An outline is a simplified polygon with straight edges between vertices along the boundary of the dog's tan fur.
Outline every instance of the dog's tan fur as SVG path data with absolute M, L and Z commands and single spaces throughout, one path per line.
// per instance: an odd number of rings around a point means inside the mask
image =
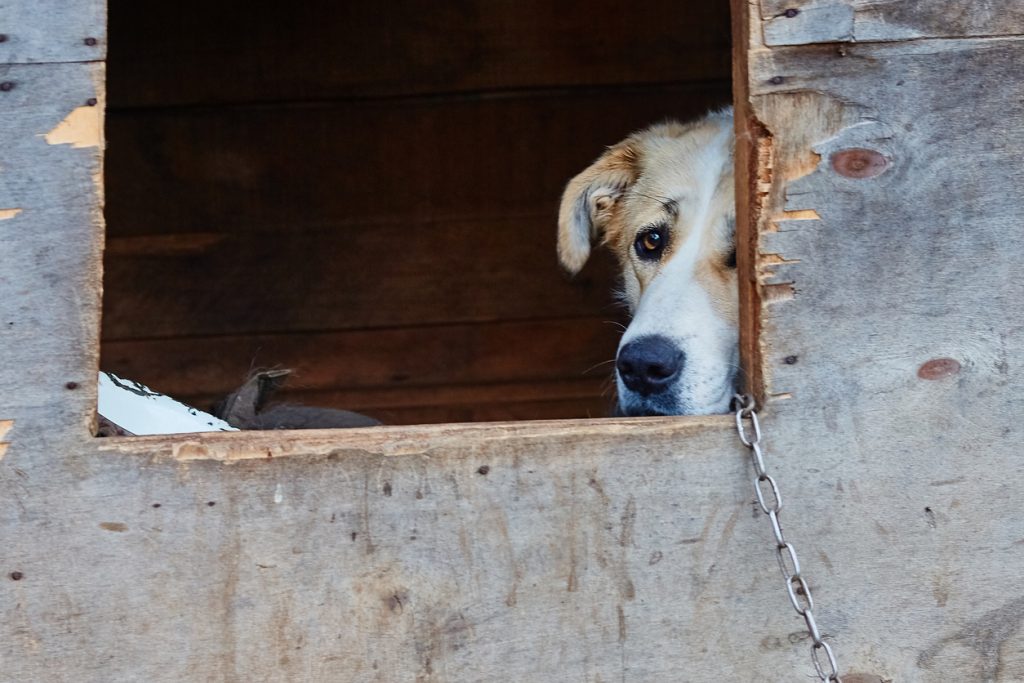
M 686 346 L 686 340 L 703 334 L 697 327 L 710 325 L 735 329 L 738 324 L 737 275 L 729 260 L 733 249 L 734 204 L 731 114 L 726 110 L 687 124 L 671 122 L 653 126 L 634 134 L 607 150 L 597 161 L 569 182 L 562 199 L 559 218 L 558 253 L 563 266 L 572 273 L 578 272 L 588 258 L 592 242 L 602 242 L 618 257 L 623 277 L 623 297 L 633 313 L 637 313 L 654 282 L 659 281 L 657 298 L 692 297 L 699 291 L 710 310 L 686 311 L 665 303 L 660 314 L 692 317 L 690 330 L 684 321 L 666 332 Z M 639 232 L 661 225 L 670 238 L 657 262 L 639 258 L 634 244 Z M 711 406 L 687 404 L 685 396 L 681 404 L 686 412 L 709 412 Z M 716 340 L 716 353 L 734 353 Z M 665 294 L 666 280 L 673 280 L 674 294 Z M 732 363 L 731 356 L 714 366 L 717 373 L 720 365 Z

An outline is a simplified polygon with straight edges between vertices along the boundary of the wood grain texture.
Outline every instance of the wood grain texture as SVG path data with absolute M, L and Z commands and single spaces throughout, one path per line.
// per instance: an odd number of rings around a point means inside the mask
M 802 679 L 812 673 L 801 620 L 790 611 L 772 556 L 766 519 L 753 508 L 749 469 L 728 418 L 583 421 L 95 440 L 85 430 L 94 397 L 99 247 L 98 149 L 48 146 L 43 137 L 85 98 L 99 95 L 97 66 L 43 65 L 18 73 L 22 100 L 0 99 L 13 134 L 0 153 L 0 205 L 25 210 L 0 224 L 3 239 L 0 420 L 8 446 L 0 465 L 1 617 L 9 632 L 0 642 L 4 681 L 344 680 L 349 681 L 777 681 Z M 986 39 L 890 44 L 776 49 L 753 55 L 749 67 L 750 110 L 771 137 L 759 164 L 765 183 L 758 276 L 765 293 L 782 284 L 792 296 L 765 297 L 762 343 L 771 400 L 765 421 L 770 463 L 787 497 L 783 522 L 814 588 L 819 623 L 835 645 L 843 670 L 902 682 L 1024 680 L 1024 630 L 1021 433 L 1024 267 L 1014 246 L 1022 240 L 1022 40 Z M 829 162 L 832 152 L 852 147 L 874 149 L 890 160 L 888 171 L 870 180 L 838 176 Z M 942 377 L 918 372 L 922 364 L 945 356 L 959 362 L 960 372 Z M 82 377 L 78 390 L 66 389 L 67 377 Z
M 833 42 L 895 41 L 927 38 L 1024 35 L 1024 7 L 1012 0 L 984 3 L 967 0 L 946 1 L 939 5 L 905 0 L 760 0 L 765 44 L 772 46 Z
M 106 0 L 37 0 L 30 2 L 7 0 L 0 7 L 0 33 L 5 37 L 0 43 L 0 64 L 24 64 L 29 63 L 102 61 L 106 54 Z
M 16 86 L 0 93 L 0 106 L 4 120 L 4 143 L 0 148 L 0 207 L 18 212 L 0 223 L 0 242 L 4 256 L 0 262 L 0 345 L 9 355 L 9 362 L 0 363 L 0 385 L 7 388 L 0 397 L 0 419 L 15 418 L 14 435 L 21 429 L 44 429 L 49 422 L 57 433 L 77 427 L 83 434 L 94 417 L 95 393 L 89 387 L 95 384 L 99 323 L 102 216 L 97 197 L 101 189 L 102 145 L 99 112 L 86 101 L 102 95 L 102 64 L 65 64 L 48 66 L 5 65 L 5 79 Z M 45 136 L 84 108 L 91 111 L 95 128 L 86 127 L 78 131 L 86 141 L 98 141 L 97 145 L 76 148 L 73 144 L 49 144 Z M 26 409 L 49 407 L 53 414 L 43 422 L 17 419 Z M 78 383 L 78 391 L 64 389 L 67 382 Z
M 465 0 L 428 6 L 416 0 L 398 0 L 391 2 L 311 0 L 300 4 L 182 1 L 171 4 L 111 1 L 111 31 L 118 36 L 112 47 L 111 100 L 115 106 L 157 106 L 185 104 L 327 100 L 345 98 L 549 88 L 584 87 L 716 80 L 728 78 L 728 3 L 654 0 L 624 8 L 614 0 L 522 1 Z
M 111 341 L 142 338 L 297 332 L 314 334 L 334 330 L 599 315 L 618 320 L 622 314 L 611 293 L 617 277 L 610 258 L 599 257 L 580 277 L 570 279 L 560 270 L 553 250 L 554 217 L 549 214 L 514 218 L 341 226 L 335 230 L 201 235 L 171 242 L 161 238 L 112 238 L 106 260 L 107 277 L 104 316 L 104 338 Z
M 488 419 L 534 419 L 544 417 L 544 404 L 554 411 L 549 417 L 607 416 L 612 405 L 611 364 L 621 331 L 604 318 L 559 320 L 509 321 L 467 325 L 445 325 L 359 330 L 345 332 L 154 339 L 103 343 L 103 369 L 141 381 L 154 389 L 204 409 L 236 389 L 253 367 L 285 367 L 295 370 L 279 399 L 367 412 L 390 424 Z
M 766 289 L 783 286 L 791 294 L 765 307 L 762 339 L 770 393 L 786 398 L 771 402 L 771 427 L 781 481 L 794 481 L 800 492 L 787 503 L 787 533 L 804 540 L 807 571 L 818 578 L 819 624 L 833 634 L 844 667 L 900 681 L 961 680 L 1012 681 L 1024 679 L 1024 600 L 1018 579 L 1024 556 L 1021 528 L 1014 513 L 1024 502 L 1016 481 L 1023 471 L 1017 447 L 1023 378 L 1018 362 L 1024 331 L 1019 324 L 1024 266 L 1012 245 L 1021 241 L 1024 177 L 1017 162 L 1024 150 L 1024 94 L 1016 65 L 1024 56 L 1024 41 L 1014 38 L 940 41 L 769 50 L 751 56 L 752 109 L 772 137 L 771 186 L 762 228 L 761 282 Z M 832 154 L 847 149 L 870 149 L 887 159 L 886 171 L 874 178 L 843 177 L 832 164 Z M 930 361 L 949 358 L 960 371 L 939 377 L 919 370 Z M 959 553 L 950 549 L 967 537 L 979 552 Z M 899 647 L 878 639 L 879 633 L 895 634 Z
M 348 225 L 433 221 L 466 218 L 555 215 L 558 199 L 567 179 L 591 162 L 607 146 L 658 118 L 695 116 L 730 99 L 727 80 L 708 84 L 586 92 L 567 98 L 554 93 L 535 93 L 512 98 L 479 97 L 255 107 L 205 108 L 112 113 L 109 125 L 110 140 L 107 215 L 113 236 L 185 233 L 329 230 Z

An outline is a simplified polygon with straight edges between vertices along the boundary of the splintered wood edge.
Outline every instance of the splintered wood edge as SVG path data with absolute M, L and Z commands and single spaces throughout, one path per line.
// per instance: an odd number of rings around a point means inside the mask
M 745 391 L 753 395 L 760 406 L 764 404 L 765 384 L 762 347 L 760 342 L 762 311 L 761 292 L 757 278 L 759 245 L 758 226 L 765 194 L 761 189 L 765 182 L 761 175 L 767 171 L 763 162 L 766 154 L 770 154 L 771 138 L 763 124 L 757 120 L 750 103 L 750 95 L 748 49 L 752 49 L 750 24 L 751 20 L 749 0 L 731 0 L 733 60 L 732 76 L 736 141 L 735 152 L 735 181 L 737 268 L 739 274 L 740 334 L 740 362 L 745 375 Z
M 735 429 L 732 415 L 586 419 L 377 427 L 330 430 L 282 430 L 235 432 L 221 432 L 133 437 L 107 437 L 91 439 L 98 452 L 174 459 L 181 462 L 203 460 L 227 462 L 286 457 L 307 457 L 353 453 L 387 456 L 427 455 L 447 451 L 454 453 L 467 452 L 478 446 L 497 442 L 511 446 L 539 441 L 586 442 L 600 443 L 630 439 L 686 439 L 710 432 L 718 433 Z

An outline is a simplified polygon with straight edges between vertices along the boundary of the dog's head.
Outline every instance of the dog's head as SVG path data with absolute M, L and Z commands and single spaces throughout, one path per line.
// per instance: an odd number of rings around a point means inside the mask
M 726 412 L 735 387 L 738 364 L 738 304 L 736 268 L 732 114 L 727 109 L 690 124 L 664 123 L 639 132 L 613 147 L 569 183 L 563 195 L 559 218 L 558 253 L 563 266 L 573 274 L 580 270 L 589 256 L 592 242 L 601 241 L 615 252 L 622 268 L 623 298 L 634 316 L 619 345 L 616 362 L 619 412 L 626 415 L 708 414 Z

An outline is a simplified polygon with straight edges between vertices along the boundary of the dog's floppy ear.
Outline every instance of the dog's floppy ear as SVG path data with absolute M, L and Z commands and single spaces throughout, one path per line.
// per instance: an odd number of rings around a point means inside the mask
M 570 273 L 575 274 L 581 270 L 589 256 L 592 243 L 602 235 L 611 216 L 616 202 L 627 187 L 636 180 L 638 157 L 634 140 L 631 138 L 609 149 L 593 164 L 570 181 L 563 193 L 559 213 L 558 236 L 558 254 L 560 262 Z

